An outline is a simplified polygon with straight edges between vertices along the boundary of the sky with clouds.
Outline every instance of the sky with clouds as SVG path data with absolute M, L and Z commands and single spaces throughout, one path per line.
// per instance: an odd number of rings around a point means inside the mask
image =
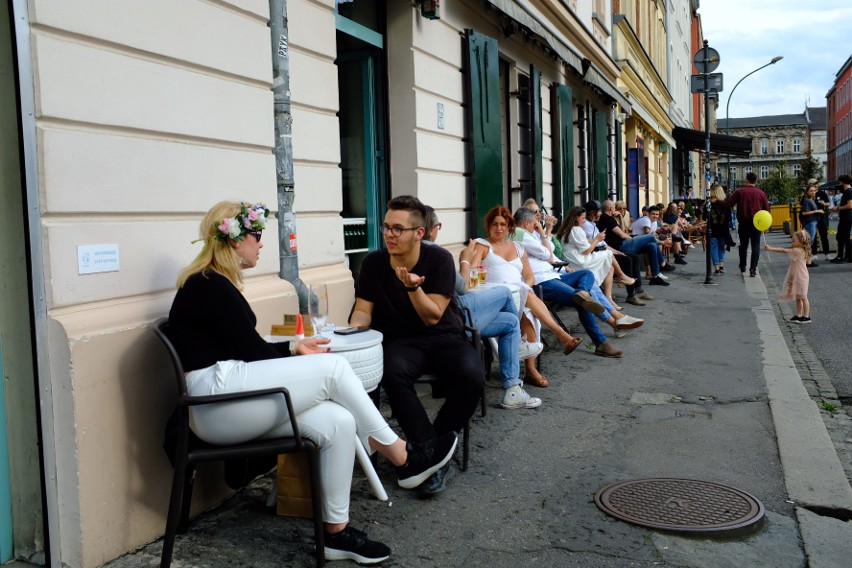
M 725 118 L 728 97 L 738 81 L 751 71 L 769 62 L 775 56 L 783 56 L 783 60 L 754 73 L 737 86 L 729 108 L 731 118 L 802 113 L 808 100 L 810 107 L 826 107 L 825 95 L 832 86 L 836 74 L 852 54 L 852 0 L 705 0 L 700 0 L 699 9 L 704 37 L 720 56 L 720 66 L 714 71 L 723 73 L 723 91 L 720 96 L 717 118 Z

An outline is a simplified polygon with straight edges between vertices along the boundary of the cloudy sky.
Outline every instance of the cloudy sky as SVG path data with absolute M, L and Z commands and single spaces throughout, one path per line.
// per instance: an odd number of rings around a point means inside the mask
M 808 100 L 811 107 L 826 107 L 825 97 L 837 73 L 852 53 L 852 0 L 705 0 L 701 0 L 698 12 L 701 16 L 704 37 L 720 56 L 720 65 L 716 71 L 723 73 L 724 81 L 718 113 L 719 118 L 725 117 L 728 96 L 738 81 L 751 71 L 767 63 L 775 56 L 784 56 L 783 60 L 757 72 L 743 81 L 737 88 L 729 108 L 731 118 L 800 113 Z

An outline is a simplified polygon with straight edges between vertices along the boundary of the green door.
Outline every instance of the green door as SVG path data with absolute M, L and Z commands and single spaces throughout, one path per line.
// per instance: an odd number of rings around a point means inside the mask
M 388 197 L 387 181 L 386 138 L 383 74 L 383 35 L 365 24 L 377 27 L 373 16 L 378 13 L 378 7 L 368 3 L 360 5 L 361 11 L 343 11 L 337 14 L 338 72 L 339 118 L 343 196 L 344 244 L 350 267 L 356 276 L 364 256 L 370 251 L 380 248 L 383 242 L 379 229 Z

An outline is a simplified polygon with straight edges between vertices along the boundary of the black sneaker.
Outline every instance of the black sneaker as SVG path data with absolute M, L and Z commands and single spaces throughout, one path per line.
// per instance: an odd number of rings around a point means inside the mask
M 648 281 L 650 285 L 667 286 L 671 285 L 666 281 L 658 276 L 652 278 Z
M 788 321 L 795 323 L 799 323 L 801 319 L 801 317 L 799 316 L 794 316 Z
M 815 262 L 811 262 L 811 263 L 806 265 L 808 269 L 809 268 L 817 267 L 820 265 Z
M 677 264 L 682 265 L 686 265 L 688 264 L 682 256 L 676 256 L 675 259 L 674 263 Z
M 803 316 L 799 318 L 798 323 L 803 324 L 809 324 L 813 322 L 809 316 L 807 317 Z
M 446 464 L 433 474 L 423 483 L 417 488 L 418 496 L 422 498 L 429 498 L 445 490 L 447 486 L 447 482 L 455 475 L 455 468 L 450 464 Z
M 379 542 L 369 540 L 365 533 L 348 525 L 344 530 L 334 534 L 325 533 L 324 555 L 326 560 L 353 560 L 359 564 L 376 564 L 388 559 L 390 554 L 389 547 Z
M 828 261 L 831 263 L 836 264 L 843 263 L 844 261 L 844 259 L 835 257 Z
M 671 272 L 675 271 L 676 268 L 672 264 L 667 262 L 666 264 L 661 266 L 660 268 L 661 272 Z
M 408 445 L 408 462 L 403 466 L 397 468 L 399 486 L 410 490 L 420 485 L 449 461 L 456 449 L 458 438 L 456 432 L 450 432 L 422 443 Z

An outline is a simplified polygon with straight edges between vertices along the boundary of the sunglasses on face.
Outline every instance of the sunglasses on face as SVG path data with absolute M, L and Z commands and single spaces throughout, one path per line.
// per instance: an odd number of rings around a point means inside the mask
M 253 236 L 254 236 L 257 242 L 260 242 L 262 233 L 261 231 L 250 231 L 247 233 Z

